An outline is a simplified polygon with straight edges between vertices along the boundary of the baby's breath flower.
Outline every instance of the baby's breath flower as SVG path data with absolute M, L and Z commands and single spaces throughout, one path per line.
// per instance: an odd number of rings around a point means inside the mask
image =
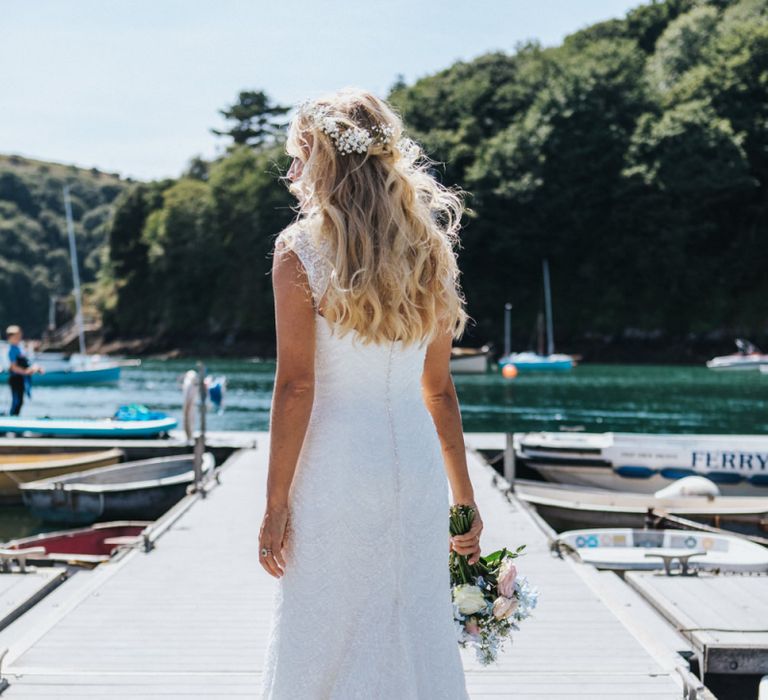
M 365 154 L 373 144 L 387 145 L 391 142 L 395 128 L 387 124 L 374 124 L 370 130 L 360 126 L 346 124 L 331 115 L 330 106 L 313 104 L 309 101 L 304 101 L 299 107 L 300 112 L 310 117 L 321 131 L 329 136 L 337 150 L 343 155 L 354 153 Z

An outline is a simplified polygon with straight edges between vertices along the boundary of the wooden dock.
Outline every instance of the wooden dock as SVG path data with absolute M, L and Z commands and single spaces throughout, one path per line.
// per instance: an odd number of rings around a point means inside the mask
M 627 573 L 627 581 L 664 615 L 691 643 L 699 659 L 699 666 L 707 673 L 768 675 L 768 577 L 764 575 L 714 575 L 701 572 L 696 576 L 665 576 L 644 572 Z
M 275 582 L 258 564 L 257 533 L 263 512 L 269 434 L 257 433 L 258 448 L 236 452 L 221 470 L 220 483 L 205 494 L 188 495 L 160 525 L 153 550 L 134 549 L 91 571 L 80 571 L 0 633 L 0 653 L 8 649 L 0 671 L 9 684 L 1 699 L 34 698 L 259 698 L 260 677 Z M 469 448 L 470 471 L 485 526 L 482 542 L 484 551 L 526 542 L 530 547 L 518 568 L 540 587 L 540 606 L 495 667 L 480 667 L 470 650 L 462 651 L 472 700 L 596 698 L 682 698 L 685 673 L 681 658 L 670 648 L 678 644 L 649 607 L 620 580 L 599 575 L 589 567 L 551 555 L 546 536 L 526 507 L 496 488 L 494 471 Z

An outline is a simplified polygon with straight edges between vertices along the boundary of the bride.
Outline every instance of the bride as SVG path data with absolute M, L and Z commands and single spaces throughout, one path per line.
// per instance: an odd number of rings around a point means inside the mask
M 390 105 L 366 91 L 348 88 L 300 106 L 288 129 L 287 153 L 294 158 L 286 179 L 299 202 L 297 219 L 276 237 L 272 266 L 277 342 L 277 364 L 271 414 L 266 506 L 259 534 L 260 565 L 277 580 L 262 685 L 264 700 L 466 700 L 468 696 L 454 625 L 448 563 L 450 549 L 478 561 L 483 523 L 478 513 L 469 534 L 449 538 L 448 513 L 450 503 L 476 504 L 467 468 L 460 412 L 449 366 L 452 339 L 460 337 L 468 320 L 455 254 L 463 206 L 460 192 L 442 186 L 429 172 L 430 162 L 415 142 L 403 136 L 403 121 Z

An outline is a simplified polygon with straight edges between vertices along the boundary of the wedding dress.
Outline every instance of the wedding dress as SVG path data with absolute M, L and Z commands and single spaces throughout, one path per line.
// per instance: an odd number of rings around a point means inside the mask
M 316 311 L 315 388 L 313 406 L 290 492 L 290 520 L 285 554 L 286 570 L 277 583 L 263 677 L 262 700 L 468 700 L 465 679 L 454 625 L 448 566 L 449 542 L 448 520 L 449 488 L 435 425 L 422 400 L 420 381 L 427 344 L 406 346 L 399 341 L 363 346 L 352 332 L 343 338 L 332 336 L 329 322 Z M 330 268 L 306 223 L 296 222 L 278 235 L 275 246 L 286 245 L 295 251 L 305 268 L 316 307 L 328 284 Z

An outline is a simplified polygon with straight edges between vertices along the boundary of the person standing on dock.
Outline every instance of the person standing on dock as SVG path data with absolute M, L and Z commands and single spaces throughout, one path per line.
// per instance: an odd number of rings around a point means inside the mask
M 345 89 L 314 102 L 302 104 L 288 131 L 287 152 L 294 160 L 286 176 L 301 206 L 297 220 L 276 235 L 272 266 L 276 322 L 277 361 L 271 412 L 266 507 L 259 535 L 260 563 L 278 581 L 263 671 L 262 700 L 321 699 L 414 700 L 418 699 L 469 700 L 456 634 L 449 571 L 449 550 L 467 556 L 471 565 L 479 561 L 482 524 L 468 472 L 459 405 L 450 371 L 452 339 L 461 335 L 467 320 L 454 251 L 463 210 L 462 197 L 433 179 L 422 147 L 404 136 L 401 118 L 389 105 L 366 90 Z M 448 522 L 451 503 L 476 509 L 470 532 L 451 537 Z
M 9 362 L 8 381 L 12 396 L 10 415 L 15 416 L 19 415 L 23 404 L 25 393 L 29 395 L 29 377 L 35 374 L 43 373 L 43 369 L 37 365 L 31 365 L 24 351 L 22 343 L 22 328 L 17 325 L 11 325 L 6 330 L 6 337 L 9 344 L 8 357 Z

